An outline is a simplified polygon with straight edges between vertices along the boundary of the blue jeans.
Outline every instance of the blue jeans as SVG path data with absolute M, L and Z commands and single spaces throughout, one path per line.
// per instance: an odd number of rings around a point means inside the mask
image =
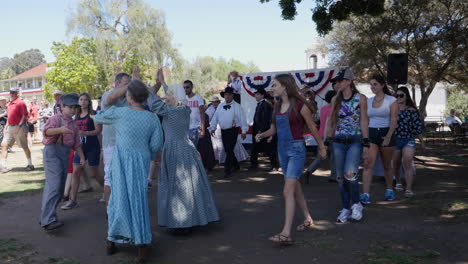
M 285 178 L 293 178 L 298 179 L 301 177 L 305 162 L 306 150 L 305 144 L 304 140 L 293 140 L 285 142 L 278 142 L 278 153 L 280 165 L 282 169 Z
M 333 142 L 333 152 L 335 161 L 336 175 L 339 185 L 340 194 L 342 202 L 343 208 L 350 209 L 351 206 L 350 201 L 352 204 L 359 203 L 359 184 L 357 179 L 357 175 L 361 158 L 362 151 L 362 147 L 361 143 L 344 144 Z M 353 176 L 348 178 L 344 176 L 347 173 L 351 173 Z
M 199 136 L 200 132 L 200 128 L 192 128 L 194 129 L 189 129 L 189 139 L 191 140 L 195 147 L 196 149 L 198 146 Z

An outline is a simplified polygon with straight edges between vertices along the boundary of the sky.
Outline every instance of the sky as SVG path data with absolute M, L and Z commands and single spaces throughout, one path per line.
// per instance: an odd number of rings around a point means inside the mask
M 263 4 L 258 0 L 239 0 L 235 1 L 221 0 L 168 0 L 164 1 L 146 0 L 153 8 L 163 10 L 166 16 L 167 26 L 173 37 L 173 43 L 179 50 L 182 56 L 188 60 L 193 60 L 197 57 L 204 56 L 223 57 L 227 59 L 234 58 L 245 63 L 252 62 L 258 66 L 263 71 L 278 71 L 306 69 L 306 57 L 304 51 L 311 46 L 313 42 L 318 40 L 314 23 L 311 19 L 312 1 L 305 1 L 299 5 L 298 15 L 294 21 L 286 21 L 281 19 L 281 10 L 276 0 Z M 69 11 L 75 7 L 78 0 L 17 0 L 2 2 L 2 10 L 0 18 L 0 37 L 0 57 L 11 57 L 15 54 L 31 48 L 38 48 L 45 55 L 47 63 L 55 60 L 50 48 L 54 41 L 69 42 L 72 36 L 66 34 L 66 18 Z

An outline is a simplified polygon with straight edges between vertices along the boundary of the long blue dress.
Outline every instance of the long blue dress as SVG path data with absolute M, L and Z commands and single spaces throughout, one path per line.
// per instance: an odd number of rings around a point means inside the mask
M 160 121 L 157 116 L 147 111 L 140 111 L 125 107 L 114 107 L 107 110 L 95 116 L 95 122 L 103 124 L 112 124 L 116 131 L 116 144 L 114 149 L 109 171 L 112 184 L 112 192 L 107 210 L 108 216 L 108 240 L 120 243 L 129 243 L 138 245 L 151 243 L 151 234 L 147 193 L 147 179 L 151 158 L 160 150 L 163 141 Z
M 160 173 L 158 180 L 158 225 L 170 228 L 189 228 L 189 227 L 206 225 L 211 222 L 219 221 L 219 215 L 213 197 L 207 175 L 199 154 L 197 150 L 188 136 L 191 109 L 187 106 L 169 106 L 165 104 L 158 98 L 152 106 L 156 113 L 163 117 L 162 125 L 164 130 L 165 139 L 162 154 Z

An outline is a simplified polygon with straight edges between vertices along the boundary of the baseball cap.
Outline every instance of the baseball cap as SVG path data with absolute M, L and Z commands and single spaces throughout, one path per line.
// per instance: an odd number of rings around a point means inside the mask
M 8 90 L 11 92 L 19 93 L 17 92 L 19 92 L 19 88 L 17 87 L 12 87 Z
M 354 75 L 351 68 L 345 68 L 347 69 L 340 70 L 338 74 L 333 78 L 330 80 L 333 82 L 335 82 L 343 80 L 354 80 Z

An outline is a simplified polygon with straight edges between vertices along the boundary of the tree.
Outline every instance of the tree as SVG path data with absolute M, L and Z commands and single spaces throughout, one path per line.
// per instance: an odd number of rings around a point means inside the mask
M 333 28 L 334 21 L 346 21 L 351 15 L 358 16 L 378 16 L 384 13 L 384 8 L 385 0 L 315 0 L 315 8 L 312 9 L 312 19 L 316 24 L 316 30 L 321 36 L 328 34 Z M 301 0 L 279 0 L 279 4 L 282 11 L 282 18 L 286 20 L 294 20 L 297 14 L 297 6 L 295 6 L 303 1 Z M 272 0 L 260 0 L 261 3 L 269 2 Z
M 252 63 L 245 64 L 237 60 L 232 59 L 228 61 L 223 58 L 215 58 L 206 56 L 208 57 L 198 57 L 191 63 L 184 64 L 182 73 L 179 79 L 173 80 L 177 83 L 181 83 L 185 80 L 190 79 L 194 84 L 195 90 L 205 98 L 218 93 L 225 88 L 228 79 L 228 75 L 231 71 L 235 70 L 241 73 L 248 73 L 260 71 L 259 68 Z
M 170 33 L 167 29 L 164 14 L 160 11 L 153 8 L 141 0 L 80 0 L 77 7 L 68 18 L 68 32 L 78 34 L 95 40 L 99 66 L 105 70 L 109 84 L 113 75 L 117 72 L 122 71 L 130 72 L 136 65 L 140 67 L 143 79 L 147 80 L 152 78 L 157 68 L 163 67 L 170 68 L 173 73 L 180 73 L 182 61 L 176 48 L 173 47 Z
M 79 93 L 84 92 L 88 92 L 91 96 L 100 94 L 107 86 L 107 80 L 100 79 L 102 73 L 97 64 L 97 48 L 95 43 L 90 39 L 79 39 L 75 37 L 69 45 L 56 42 L 53 43 L 52 51 L 56 59 L 51 68 L 46 74 L 46 78 L 48 81 L 45 85 L 45 92 L 47 97 L 51 97 L 53 90 L 59 89 L 66 93 L 73 92 Z
M 13 71 L 17 74 L 23 73 L 24 72 L 30 69 L 46 62 L 42 53 L 39 49 L 30 49 L 25 51 L 18 54 L 15 54 L 11 60 L 11 67 Z
M 445 112 L 445 116 L 449 116 L 450 115 L 450 111 L 451 109 L 455 109 L 457 113 L 457 116 L 461 118 L 463 122 L 464 117 L 468 116 L 468 97 L 467 88 L 458 86 L 459 87 L 453 87 L 447 90 L 448 95 L 447 99 L 447 103 Z
M 366 15 L 359 17 L 351 17 L 349 21 L 340 23 L 328 37 L 327 44 L 332 60 L 332 64 L 352 66 L 357 75 L 366 80 L 370 73 L 377 72 L 385 77 L 387 69 L 387 54 L 397 52 L 403 52 L 409 55 L 409 65 L 408 84 L 419 88 L 421 92 L 421 98 L 419 104 L 419 110 L 422 117 L 426 117 L 426 107 L 428 99 L 437 83 L 442 81 L 463 82 L 464 79 L 466 87 L 466 65 L 466 42 L 465 38 L 468 34 L 467 19 L 468 3 L 464 1 L 442 0 L 400 0 L 397 4 L 389 5 L 385 13 L 378 17 L 371 17 Z M 453 78 L 453 75 L 465 76 L 462 78 Z

